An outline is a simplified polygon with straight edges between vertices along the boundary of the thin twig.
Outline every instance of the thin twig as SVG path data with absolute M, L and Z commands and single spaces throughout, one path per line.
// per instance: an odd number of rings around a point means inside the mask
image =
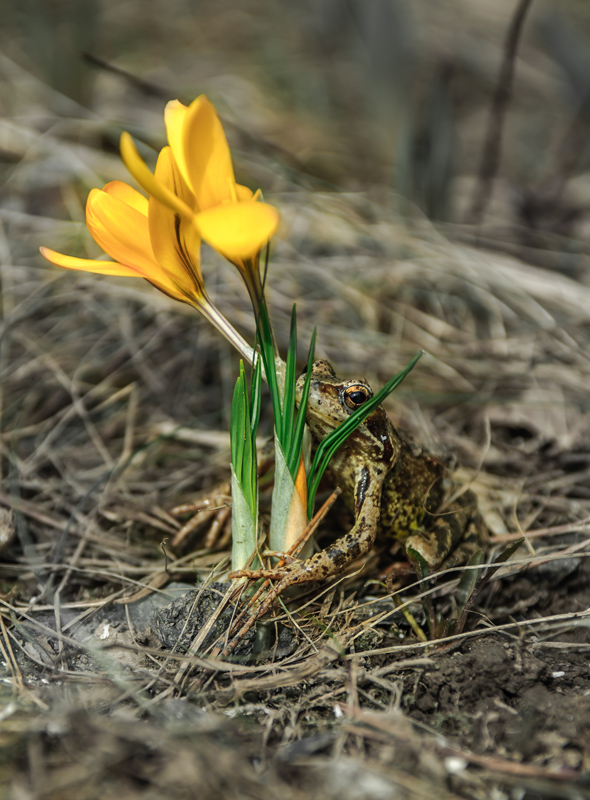
M 533 0 L 519 0 L 506 37 L 504 48 L 504 55 L 492 101 L 486 137 L 483 147 L 478 178 L 474 191 L 471 207 L 467 221 L 473 224 L 480 224 L 490 199 L 492 182 L 497 172 L 500 159 L 503 130 L 506 113 L 512 92 L 517 51 L 526 15 Z

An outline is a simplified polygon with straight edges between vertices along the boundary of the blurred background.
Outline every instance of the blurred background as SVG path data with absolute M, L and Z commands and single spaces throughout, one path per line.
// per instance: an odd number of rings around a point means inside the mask
M 120 132 L 130 130 L 150 164 L 165 141 L 162 108 L 173 97 L 187 102 L 205 92 L 217 106 L 230 139 L 239 181 L 263 190 L 266 199 L 280 207 L 283 222 L 275 243 L 268 286 L 280 343 L 284 346 L 291 302 L 299 300 L 302 353 L 315 322 L 319 325 L 318 354 L 330 357 L 342 373 L 384 382 L 421 347 L 430 355 L 390 402 L 399 418 L 429 444 L 440 438 L 468 464 L 478 463 L 488 424 L 521 455 L 550 440 L 570 447 L 587 424 L 585 332 L 590 323 L 589 276 L 590 5 L 580 0 L 476 3 L 465 0 L 313 0 L 294 3 L 265 0 L 3 0 L 0 35 L 0 247 L 4 293 L 2 351 L 4 456 L 12 449 L 23 461 L 24 476 L 42 467 L 50 477 L 95 478 L 136 445 L 155 436 L 153 424 L 180 423 L 227 430 L 227 411 L 236 371 L 236 356 L 190 309 L 176 305 L 141 282 L 62 272 L 46 264 L 36 252 L 40 243 L 73 255 L 95 257 L 100 253 L 84 226 L 84 208 L 89 189 L 115 179 L 130 180 L 117 154 Z M 497 165 L 486 192 L 478 175 L 507 37 L 518 9 L 525 11 Z M 203 266 L 210 294 L 238 328 L 252 336 L 251 311 L 236 273 L 204 247 Z M 207 482 L 209 469 L 195 453 L 184 483 L 169 479 L 173 489 Z M 55 455 L 56 445 L 69 447 L 67 458 Z
M 162 106 L 169 97 L 190 100 L 202 92 L 208 94 L 229 124 L 233 145 L 271 158 L 272 168 L 250 177 L 272 192 L 294 183 L 317 189 L 364 192 L 382 200 L 395 194 L 401 211 L 459 225 L 469 221 L 491 98 L 499 75 L 503 44 L 518 3 L 514 0 L 486 3 L 416 0 L 317 0 L 295 4 L 274 0 L 210 1 L 4 0 L 2 14 L 2 109 L 5 120 L 2 136 L 2 176 L 13 185 L 12 208 L 18 210 L 18 188 L 24 187 L 22 156 L 42 186 L 31 210 L 42 211 L 44 195 L 56 217 L 66 214 L 60 191 L 79 175 L 72 164 L 40 163 L 43 138 L 66 137 L 73 148 L 86 143 L 107 152 L 116 148 L 120 129 L 129 129 L 155 146 L 163 142 Z M 507 119 L 498 178 L 486 221 L 508 226 L 521 246 L 545 245 L 557 250 L 560 236 L 583 237 L 586 223 L 590 70 L 590 9 L 585 2 L 532 1 L 523 25 L 513 97 Z M 570 254 L 555 264 L 575 270 L 577 260 Z M 88 186 L 78 190 L 82 201 Z

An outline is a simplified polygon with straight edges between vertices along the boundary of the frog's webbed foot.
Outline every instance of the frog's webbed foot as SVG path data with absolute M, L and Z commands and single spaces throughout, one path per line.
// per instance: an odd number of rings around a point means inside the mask
M 349 537 L 354 530 L 324 550 L 303 561 L 300 561 L 287 554 L 265 551 L 262 556 L 279 557 L 283 560 L 276 567 L 240 570 L 230 573 L 228 577 L 232 579 L 246 578 L 250 581 L 266 580 L 265 586 L 260 588 L 262 592 L 267 586 L 269 582 L 273 581 L 273 586 L 267 593 L 262 603 L 256 609 L 256 615 L 258 619 L 268 611 L 277 597 L 289 587 L 302 583 L 319 581 L 339 572 L 355 556 L 354 552 L 344 555 L 341 549 L 338 545 Z M 369 544 L 365 550 L 371 549 Z M 336 546 L 337 552 L 333 552 Z
M 280 565 L 273 568 L 267 568 L 240 570 L 230 573 L 228 577 L 232 579 L 246 578 L 250 581 L 266 580 L 264 584 L 250 601 L 249 608 L 253 605 L 266 589 L 268 589 L 261 604 L 256 606 L 256 618 L 262 617 L 271 607 L 273 603 L 280 594 L 291 586 L 315 579 L 307 577 L 305 566 L 307 562 L 294 559 L 290 559 L 290 563 Z M 271 589 L 267 588 L 272 581 Z
M 448 569 L 466 564 L 474 553 L 481 547 L 486 537 L 485 527 L 477 509 L 477 501 L 472 491 L 466 491 L 458 499 L 451 503 L 433 519 L 428 530 L 418 530 L 411 533 L 405 541 L 406 550 L 413 550 L 421 557 L 431 570 Z
M 274 603 L 281 594 L 292 585 L 315 579 L 306 576 L 305 561 L 300 561 L 290 558 L 290 563 L 268 569 L 240 570 L 230 573 L 229 579 L 246 578 L 250 581 L 264 580 L 263 584 L 249 600 L 237 621 L 237 625 L 233 629 L 233 636 L 223 650 L 220 648 L 212 654 L 227 657 L 255 623 L 270 611 Z M 276 582 L 268 589 L 270 581 Z
M 300 561 L 286 554 L 264 551 L 262 557 L 275 557 L 278 555 L 288 563 L 269 568 L 245 569 L 237 570 L 229 573 L 228 577 L 230 580 L 246 578 L 250 582 L 256 581 L 263 579 L 270 581 L 282 581 L 293 567 L 295 574 L 305 562 Z

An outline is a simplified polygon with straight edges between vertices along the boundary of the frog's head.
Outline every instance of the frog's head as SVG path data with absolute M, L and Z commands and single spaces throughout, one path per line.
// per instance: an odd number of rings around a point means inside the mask
M 370 385 L 364 380 L 342 380 L 337 377 L 328 361 L 318 360 L 313 363 L 307 411 L 307 422 L 315 438 L 322 440 L 374 395 Z M 359 456 L 362 460 L 382 463 L 389 469 L 395 462 L 399 454 L 399 438 L 383 407 L 378 406 L 350 436 L 341 449 L 347 451 L 349 457 Z M 306 377 L 305 371 L 297 380 L 297 400 L 301 395 Z

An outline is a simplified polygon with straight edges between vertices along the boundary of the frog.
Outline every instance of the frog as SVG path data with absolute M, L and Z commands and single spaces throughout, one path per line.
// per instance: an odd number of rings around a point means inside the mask
M 305 582 L 320 581 L 340 573 L 353 561 L 368 554 L 379 534 L 400 541 L 414 564 L 422 564 L 428 574 L 465 564 L 486 539 L 486 532 L 477 508 L 476 498 L 471 490 L 464 491 L 457 500 L 444 504 L 454 489 L 447 465 L 442 459 L 424 452 L 400 434 L 382 406 L 377 406 L 335 452 L 329 468 L 334 483 L 341 489 L 344 501 L 353 514 L 354 524 L 350 530 L 325 548 L 303 561 L 291 559 L 273 569 L 247 572 L 249 576 L 277 579 L 272 594 L 274 598 L 287 587 Z M 339 379 L 328 360 L 313 361 L 305 420 L 316 441 L 321 441 L 373 396 L 373 389 L 365 379 Z M 297 397 L 300 402 L 306 377 L 305 371 L 297 380 Z

